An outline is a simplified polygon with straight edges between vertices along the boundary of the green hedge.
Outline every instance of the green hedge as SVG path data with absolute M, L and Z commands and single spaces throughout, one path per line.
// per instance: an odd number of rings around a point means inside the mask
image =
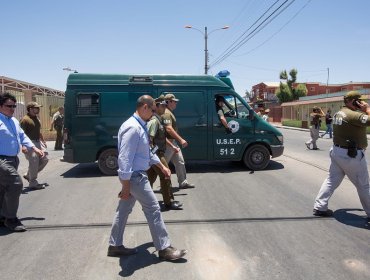
M 298 120 L 284 120 L 283 122 L 282 120 L 282 124 L 283 126 L 296 127 L 301 128 L 302 126 L 302 121 Z
M 300 120 L 284 120 L 283 122 L 282 120 L 282 125 L 285 126 L 293 127 L 302 128 L 302 121 Z M 323 121 L 320 128 L 320 130 L 326 130 L 326 128 L 327 128 L 325 123 Z M 370 134 L 370 127 L 367 127 L 367 134 Z M 310 126 L 309 124 L 308 127 Z

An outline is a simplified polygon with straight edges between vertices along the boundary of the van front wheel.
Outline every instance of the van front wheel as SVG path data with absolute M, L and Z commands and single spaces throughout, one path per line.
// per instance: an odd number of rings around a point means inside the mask
M 106 175 L 115 175 L 117 174 L 118 166 L 118 154 L 117 149 L 113 148 L 111 148 L 103 151 L 99 156 L 98 161 L 98 165 L 101 172 Z
M 256 144 L 248 148 L 244 154 L 243 159 L 244 164 L 250 169 L 253 170 L 262 170 L 266 168 L 270 160 L 270 155 L 269 151 L 265 146 L 260 144 Z

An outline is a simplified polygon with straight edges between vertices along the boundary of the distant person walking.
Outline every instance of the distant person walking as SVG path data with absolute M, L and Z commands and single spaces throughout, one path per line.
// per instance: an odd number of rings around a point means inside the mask
M 331 115 L 331 111 L 332 110 L 328 109 L 326 114 L 325 117 L 325 121 L 327 129 L 326 129 L 325 133 L 320 136 L 322 138 L 327 134 L 329 134 L 329 137 L 332 138 L 332 133 L 333 129 L 332 122 L 333 119 Z
M 333 122 L 333 146 L 330 151 L 331 162 L 328 176 L 322 184 L 314 204 L 313 215 L 318 216 L 331 216 L 334 212 L 328 208 L 328 204 L 329 200 L 336 189 L 341 183 L 345 174 L 355 186 L 364 210 L 370 223 L 370 194 L 369 177 L 367 163 L 365 153 L 368 143 L 367 139 L 366 128 L 370 126 L 370 108 L 369 104 L 361 100 L 361 95 L 356 91 L 350 91 L 344 97 L 345 106 L 334 115 Z
M 310 133 L 311 139 L 305 143 L 307 147 L 307 148 L 311 150 L 311 143 L 312 145 L 312 150 L 318 150 L 317 143 L 316 143 L 319 137 L 319 132 L 321 124 L 321 118 L 325 116 L 325 115 L 321 108 L 315 106 L 314 108 L 313 106 L 313 111 L 310 115 L 311 120 L 311 124 Z
M 42 171 L 47 164 L 48 160 L 46 149 L 47 146 L 45 141 L 41 132 L 41 124 L 38 115 L 42 106 L 35 102 L 29 102 L 27 105 L 27 113 L 20 122 L 22 128 L 26 134 L 32 141 L 35 146 L 39 149 L 43 151 L 44 156 L 40 157 L 38 153 L 26 149 L 22 149 L 25 154 L 25 156 L 29 163 L 28 172 L 22 177 L 29 182 L 29 188 L 36 190 L 43 189 L 47 184 L 46 183 L 40 184 L 37 179 L 38 177 L 38 173 Z
M 171 246 L 170 240 L 160 211 L 160 207 L 155 195 L 149 183 L 146 171 L 151 165 L 155 164 L 164 173 L 166 177 L 170 177 L 171 173 L 169 169 L 162 164 L 156 154 L 153 153 L 150 148 L 150 142 L 146 123 L 152 116 L 155 111 L 155 105 L 154 100 L 151 96 L 145 95 L 137 99 L 136 111 L 132 116 L 121 125 L 118 134 L 118 174 L 122 187 L 118 196 L 120 199 L 113 222 L 109 242 L 109 246 L 107 255 L 112 257 L 136 254 L 139 251 L 135 248 L 127 248 L 123 246 L 123 237 L 129 214 L 131 213 L 137 199 L 141 205 L 149 226 L 154 245 L 159 253 L 159 258 L 169 261 L 178 259 L 183 257 L 188 252 L 185 250 L 179 250 Z
M 13 117 L 16 106 L 16 98 L 12 94 L 6 93 L 2 93 L 0 96 L 0 179 L 0 226 L 5 226 L 12 231 L 19 232 L 26 231 L 26 228 L 17 217 L 17 213 L 19 205 L 19 200 L 23 187 L 22 180 L 17 170 L 19 165 L 19 160 L 18 155 L 22 145 L 30 152 L 36 153 L 39 157 L 43 157 L 44 153 L 34 145 L 21 128 L 17 119 Z
M 55 143 L 54 150 L 63 150 L 62 143 L 63 145 L 63 136 L 64 116 L 64 107 L 59 107 L 57 112 L 53 115 L 51 124 L 50 129 L 51 132 L 53 129 L 53 127 L 56 131 L 56 139 Z
M 263 117 L 261 118 L 267 122 L 269 122 L 269 116 L 268 115 L 270 111 L 270 109 L 265 109 L 262 116 Z

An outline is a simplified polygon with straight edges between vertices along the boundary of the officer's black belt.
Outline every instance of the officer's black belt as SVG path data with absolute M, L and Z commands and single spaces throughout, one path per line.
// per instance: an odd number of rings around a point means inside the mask
M 344 149 L 348 149 L 348 147 L 347 146 L 343 146 L 336 144 L 334 144 L 334 146 Z M 363 150 L 363 148 L 357 148 L 357 150 Z
M 14 159 L 18 157 L 16 156 L 10 156 L 4 155 L 0 155 L 0 158 L 10 159 Z

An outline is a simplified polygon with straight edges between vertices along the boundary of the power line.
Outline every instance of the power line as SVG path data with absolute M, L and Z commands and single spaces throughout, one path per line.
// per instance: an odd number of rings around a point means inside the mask
M 285 0 L 284 2 L 271 13 L 255 28 L 239 42 L 235 42 L 227 49 L 229 50 L 224 51 L 224 54 L 219 57 L 212 65 L 212 66 L 216 65 L 220 63 L 236 51 L 248 41 L 252 38 L 257 34 L 270 23 L 287 8 L 292 4 L 295 0 L 289 3 L 287 7 L 286 7 L 276 15 L 274 14 L 277 12 L 285 6 L 289 0 Z M 244 32 L 242 36 L 250 29 L 279 1 L 275 1 L 273 5 L 269 7 L 269 8 L 251 27 L 245 32 Z
M 281 0 L 276 0 L 259 18 L 244 32 L 221 54 L 216 60 L 217 62 L 219 59 L 219 58 L 226 54 L 229 50 L 233 48 L 234 47 L 232 46 L 237 44 L 239 40 L 241 40 L 244 35 L 263 17 L 268 11 L 272 9 L 272 8 L 276 3 L 280 1 Z
M 246 55 L 254 51 L 262 46 L 270 40 L 276 35 L 290 23 L 312 0 L 308 0 L 308 2 L 289 20 L 276 32 L 266 40 L 256 47 L 247 52 L 236 56 L 237 57 Z M 325 69 L 324 71 L 326 71 Z

